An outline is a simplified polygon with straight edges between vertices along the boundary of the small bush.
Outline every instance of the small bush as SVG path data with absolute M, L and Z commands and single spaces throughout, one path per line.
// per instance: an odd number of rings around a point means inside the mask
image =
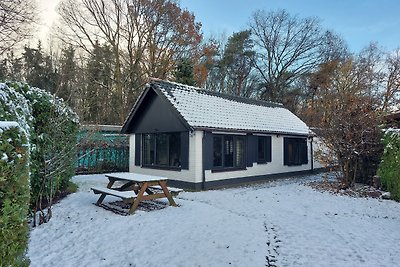
M 1 266 L 20 266 L 29 265 L 29 261 L 25 256 L 28 239 L 28 227 L 27 223 L 29 203 L 29 150 L 27 146 L 27 139 L 17 126 L 10 126 L 10 123 L 0 122 L 0 252 Z
M 78 185 L 76 184 L 71 181 L 69 181 L 67 186 L 66 191 L 69 193 L 73 193 L 77 192 L 78 189 Z
M 383 188 L 389 191 L 395 200 L 400 201 L 400 138 L 400 130 L 388 130 L 385 134 L 383 141 L 385 148 L 383 156 L 379 167 L 378 174 L 381 178 Z

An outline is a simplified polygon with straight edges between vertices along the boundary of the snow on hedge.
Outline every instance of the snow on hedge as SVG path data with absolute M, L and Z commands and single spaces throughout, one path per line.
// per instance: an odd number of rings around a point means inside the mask
M 23 94 L 15 90 L 15 88 L 7 83 L 0 83 L 0 121 L 15 121 L 19 124 L 25 136 L 29 138 L 31 129 L 32 121 L 33 123 L 32 110 L 29 101 L 25 98 Z M 14 83 L 14 86 L 17 88 L 24 86 L 23 84 L 19 83 Z
M 77 124 L 79 123 L 79 119 L 76 113 L 59 98 L 40 88 L 32 87 L 25 83 L 17 82 L 2 82 L 0 85 L 0 121 L 15 121 L 22 130 L 23 134 L 28 138 L 28 143 L 34 129 L 32 129 L 35 119 L 33 115 L 33 106 L 42 103 L 51 103 L 55 108 L 55 112 L 61 116 Z M 34 144 L 30 149 L 35 149 Z

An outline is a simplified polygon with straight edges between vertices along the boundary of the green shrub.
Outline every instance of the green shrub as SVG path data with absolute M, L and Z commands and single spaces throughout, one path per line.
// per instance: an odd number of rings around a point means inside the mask
M 13 82 L 7 82 L 5 83 L 0 83 L 0 120 L 12 120 L 18 122 L 28 138 L 30 154 L 30 163 L 31 207 L 35 210 L 42 210 L 41 203 L 43 200 L 51 205 L 53 196 L 60 190 L 64 190 L 68 185 L 70 178 L 74 175 L 76 159 L 76 138 L 79 124 L 77 115 L 60 99 L 43 90 L 28 85 L 23 83 Z
M 10 84 L 18 92 L 25 96 L 31 105 L 33 118 L 32 125 L 35 130 L 31 135 L 31 142 L 33 147 L 31 151 L 31 160 L 32 164 L 31 173 L 31 187 L 32 205 L 37 210 L 41 210 L 40 204 L 40 200 L 45 199 L 49 204 L 58 190 L 65 190 L 71 178 L 75 174 L 76 152 L 76 138 L 79 125 L 77 115 L 68 107 L 64 103 L 61 99 L 57 98 L 45 91 L 37 88 L 15 84 Z
M 27 226 L 29 195 L 29 151 L 26 138 L 17 125 L 10 127 L 10 123 L 0 122 L 0 260 L 1 258 L 0 266 L 20 266 L 29 265 L 29 260 L 25 257 L 28 238 L 28 224 Z
M 0 121 L 16 121 L 20 127 L 9 127 L 10 123 L 3 122 L 0 128 L 0 266 L 18 266 L 29 265 L 29 260 L 25 258 L 28 236 L 27 217 L 30 203 L 34 211 L 40 211 L 44 214 L 41 205 L 43 200 L 51 205 L 53 198 L 57 191 L 66 189 L 70 184 L 70 179 L 74 174 L 76 159 L 75 145 L 78 128 L 78 119 L 75 113 L 60 100 L 43 90 L 31 87 L 27 84 L 13 82 L 0 83 Z M 45 221 L 51 217 L 51 211 L 49 208 L 46 219 L 43 215 L 40 220 Z M 36 212 L 33 221 L 36 225 Z
M 400 201 L 400 130 L 395 130 L 391 129 L 386 131 L 385 135 L 383 140 L 385 148 L 380 165 L 378 170 L 378 174 L 381 178 L 383 188 L 389 191 L 395 200 Z

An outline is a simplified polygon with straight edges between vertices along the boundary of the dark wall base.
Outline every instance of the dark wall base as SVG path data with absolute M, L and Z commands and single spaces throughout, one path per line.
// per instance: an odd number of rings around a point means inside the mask
M 251 183 L 264 181 L 281 178 L 286 178 L 291 176 L 295 176 L 315 174 L 327 171 L 327 168 L 320 168 L 320 169 L 292 172 L 273 174 L 258 176 L 245 177 L 212 181 L 206 181 L 203 189 L 203 183 L 197 183 L 185 182 L 177 180 L 168 180 L 168 186 L 180 188 L 188 190 L 198 191 L 203 190 L 214 189 L 226 187 L 231 187 Z

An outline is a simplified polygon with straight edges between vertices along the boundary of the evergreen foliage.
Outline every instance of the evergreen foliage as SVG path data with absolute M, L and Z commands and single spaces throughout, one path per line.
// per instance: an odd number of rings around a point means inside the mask
M 29 150 L 27 146 L 27 140 L 24 134 L 17 126 L 11 127 L 2 127 L 0 122 L 0 260 L 0 266 L 29 266 L 29 260 L 25 257 L 28 240 L 28 230 L 27 219 L 29 203 Z
M 390 192 L 392 196 L 395 200 L 400 201 L 400 168 L 399 170 L 400 162 L 400 134 L 399 130 L 396 131 L 392 130 L 388 130 L 385 134 L 383 141 L 385 148 L 380 165 L 379 164 L 378 174 L 381 178 L 381 182 L 384 188 Z
M 177 67 L 175 73 L 175 81 L 179 83 L 185 84 L 191 86 L 195 86 L 196 82 L 194 78 L 194 71 L 193 73 L 194 67 L 193 62 L 189 59 L 181 59 L 177 65 Z
M 76 138 L 78 127 L 78 119 L 75 113 L 60 99 L 43 90 L 24 84 L 7 82 L 9 83 L 0 83 L 1 92 L 0 99 L 1 104 L 0 113 L 0 119 L 17 121 L 28 138 L 31 157 L 30 163 L 31 207 L 36 211 L 41 211 L 41 222 L 44 222 L 51 217 L 51 209 L 48 207 L 48 214 L 44 213 L 41 204 L 46 203 L 51 207 L 53 198 L 57 191 L 67 187 L 70 179 L 74 174 L 75 170 L 76 156 Z
M 49 92 L 54 93 L 56 92 L 59 79 L 59 75 L 54 68 L 51 56 L 44 53 L 42 49 L 41 43 L 39 41 L 37 48 L 33 48 L 25 47 L 23 55 L 25 67 L 24 68 L 26 72 L 26 80 L 29 85 L 36 87 L 41 88 Z

